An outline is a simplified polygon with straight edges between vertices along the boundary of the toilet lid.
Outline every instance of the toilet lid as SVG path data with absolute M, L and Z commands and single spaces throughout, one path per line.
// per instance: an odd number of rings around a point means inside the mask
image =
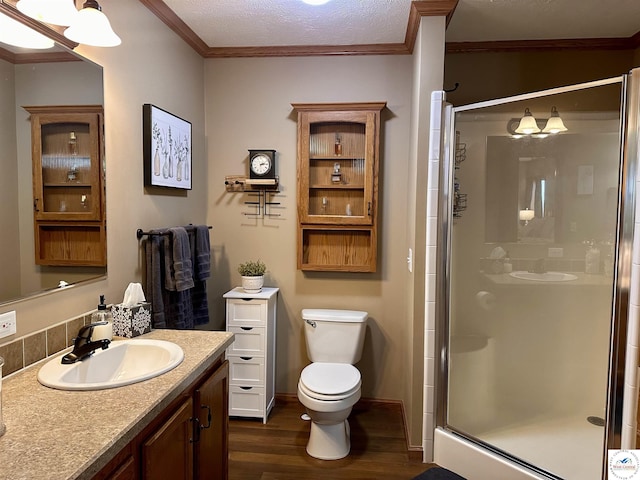
M 309 365 L 303 369 L 300 379 L 306 388 L 314 392 L 327 395 L 336 395 L 348 392 L 359 386 L 361 375 L 357 368 L 350 364 L 334 363 L 323 363 L 317 362 Z

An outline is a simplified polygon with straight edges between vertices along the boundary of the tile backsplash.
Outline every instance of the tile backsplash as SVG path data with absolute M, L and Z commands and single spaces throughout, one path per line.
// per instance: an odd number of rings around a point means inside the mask
M 5 361 L 2 372 L 6 376 L 72 346 L 73 340 L 82 326 L 90 323 L 91 319 L 91 312 L 52 326 L 44 330 L 27 335 L 0 346 L 0 355 Z

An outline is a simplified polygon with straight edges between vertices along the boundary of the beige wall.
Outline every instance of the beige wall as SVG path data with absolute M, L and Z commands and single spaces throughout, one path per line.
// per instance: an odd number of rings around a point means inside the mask
M 4 228 L 0 234 L 0 264 L 3 270 L 3 274 L 0 278 L 0 290 L 11 296 L 18 296 L 20 289 L 20 271 L 19 256 L 15 253 L 20 251 L 19 243 L 18 208 L 16 201 L 18 194 L 16 179 L 17 177 L 15 115 L 15 101 L 14 97 L 15 85 L 14 65 L 0 59 L 0 126 L 0 143 L 3 147 L 0 153 L 0 166 L 2 173 L 0 180 L 0 225 L 11 225 L 16 227 L 10 229 Z
M 358 365 L 363 374 L 363 397 L 402 399 L 410 371 L 404 353 L 411 320 L 406 303 L 408 281 L 405 258 L 408 212 L 409 156 L 411 107 L 412 61 L 410 56 L 358 56 L 354 57 L 327 57 L 256 59 L 218 59 L 206 61 L 206 88 L 207 136 L 209 163 L 208 190 L 208 221 L 214 226 L 213 251 L 216 265 L 210 288 L 216 324 L 223 325 L 224 309 L 221 295 L 241 281 L 235 267 L 248 258 L 261 258 L 268 266 L 267 284 L 279 287 L 277 338 L 277 392 L 295 393 L 300 371 L 307 363 L 300 312 L 303 308 L 341 308 L 369 311 L 370 318 L 363 358 Z M 381 151 L 378 271 L 374 274 L 300 272 L 296 268 L 297 211 L 296 206 L 296 115 L 290 104 L 296 102 L 355 102 L 360 101 L 386 101 L 388 106 L 383 113 Z M 253 198 L 225 191 L 224 175 L 247 174 L 247 151 L 251 148 L 272 148 L 277 150 L 277 167 L 282 193 L 275 200 L 281 202 L 280 217 L 256 219 L 242 215 L 252 209 L 242 203 Z

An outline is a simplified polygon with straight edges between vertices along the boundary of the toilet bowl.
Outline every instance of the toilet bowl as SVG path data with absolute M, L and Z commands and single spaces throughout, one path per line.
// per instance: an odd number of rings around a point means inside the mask
M 354 404 L 361 398 L 361 383 L 360 372 L 353 366 L 349 364 L 331 363 L 312 363 L 303 370 L 298 385 L 298 399 L 304 406 L 311 420 L 311 426 L 309 439 L 306 450 L 309 455 L 315 458 L 326 460 L 334 460 L 346 457 L 350 450 L 350 430 L 348 419 Z
M 306 450 L 310 456 L 324 460 L 335 460 L 347 456 L 350 450 L 350 428 L 347 420 L 354 404 L 361 398 L 361 376 L 359 370 L 353 365 L 361 359 L 368 315 L 367 312 L 346 310 L 312 309 L 304 309 L 302 313 L 308 356 L 312 363 L 304 368 L 299 379 L 297 391 L 298 398 L 307 411 L 311 421 L 310 435 Z

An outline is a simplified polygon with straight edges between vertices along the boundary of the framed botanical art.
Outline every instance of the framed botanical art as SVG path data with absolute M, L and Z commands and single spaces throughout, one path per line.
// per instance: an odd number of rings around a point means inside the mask
M 190 190 L 192 186 L 192 127 L 191 123 L 151 104 L 143 104 L 143 139 L 144 181 L 146 186 L 164 187 Z

